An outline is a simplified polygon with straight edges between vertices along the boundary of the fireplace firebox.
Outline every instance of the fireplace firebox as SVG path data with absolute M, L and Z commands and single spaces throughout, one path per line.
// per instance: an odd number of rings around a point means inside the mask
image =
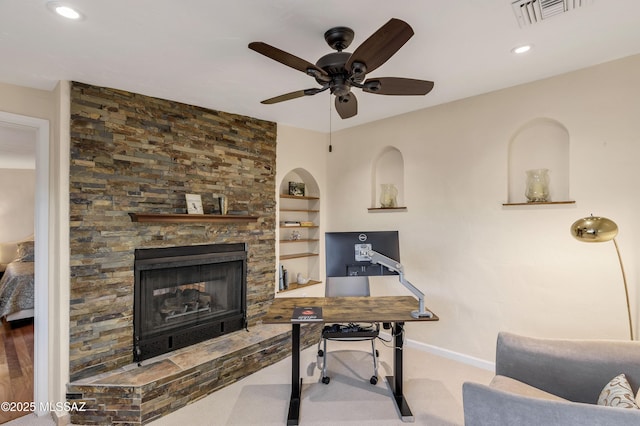
M 137 362 L 231 332 L 246 328 L 246 274 L 247 248 L 245 243 L 217 244 L 135 250 L 134 327 L 134 360 Z

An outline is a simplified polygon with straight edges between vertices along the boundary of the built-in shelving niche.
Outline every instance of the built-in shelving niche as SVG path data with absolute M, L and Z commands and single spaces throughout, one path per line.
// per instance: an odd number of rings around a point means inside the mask
M 404 185 L 404 160 L 401 151 L 396 148 L 391 146 L 387 146 L 381 150 L 372 163 L 371 176 L 371 203 L 368 212 L 403 212 L 408 210 L 405 204 Z M 380 203 L 381 187 L 382 184 L 394 184 L 398 191 L 397 200 L 397 206 L 392 208 L 382 208 Z
M 288 291 L 322 283 L 320 275 L 321 241 L 322 235 L 320 227 L 320 207 L 321 203 L 319 186 L 312 174 L 303 168 L 296 168 L 287 173 L 280 183 L 278 200 L 279 222 L 278 230 L 279 263 L 286 267 L 289 280 Z M 296 196 L 289 195 L 289 182 L 304 183 L 304 195 Z M 298 273 L 309 280 L 307 284 L 297 285 L 296 279 Z M 298 221 L 303 225 L 294 225 Z M 280 293 L 288 290 L 280 290 Z
M 502 205 L 507 206 L 565 204 L 573 204 L 570 195 L 570 172 L 569 168 L 570 136 L 565 126 L 556 120 L 548 118 L 536 118 L 526 123 L 515 132 L 509 143 L 508 162 L 508 201 Z M 549 169 L 550 182 L 549 186 L 550 200 L 544 203 L 528 203 L 525 196 L 526 186 L 526 170 L 541 168 Z

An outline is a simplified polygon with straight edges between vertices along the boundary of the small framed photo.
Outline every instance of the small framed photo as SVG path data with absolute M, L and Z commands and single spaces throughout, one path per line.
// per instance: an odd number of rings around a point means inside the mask
M 305 185 L 304 183 L 294 182 L 289 182 L 289 195 L 298 196 L 305 196 Z
M 197 194 L 185 194 L 186 201 L 187 205 L 187 212 L 190 214 L 204 214 L 202 202 L 201 195 Z

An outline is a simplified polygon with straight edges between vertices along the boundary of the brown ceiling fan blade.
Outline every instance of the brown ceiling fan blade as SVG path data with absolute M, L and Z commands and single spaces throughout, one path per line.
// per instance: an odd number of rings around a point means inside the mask
M 304 90 L 300 90 L 298 91 L 292 92 L 271 98 L 261 101 L 262 104 L 273 104 L 285 101 L 294 99 L 305 96 L 305 94 Z
M 311 96 L 326 90 L 329 86 L 321 88 L 313 88 L 301 90 L 296 91 L 281 95 L 261 101 L 262 104 L 272 104 L 294 99 L 305 96 Z
M 356 96 L 352 93 L 347 93 L 346 95 L 340 96 L 335 96 L 335 106 L 336 110 L 342 119 L 351 118 L 357 114 L 357 100 Z
M 251 49 L 259 53 L 285 65 L 310 75 L 309 70 L 314 70 L 311 72 L 324 76 L 329 76 L 324 70 L 305 60 L 277 48 L 262 42 L 252 42 L 247 46 Z
M 360 45 L 346 62 L 345 67 L 348 70 L 352 70 L 352 64 L 357 63 L 364 64 L 366 68 L 365 72 L 371 72 L 386 62 L 392 56 L 412 37 L 414 33 L 411 27 L 405 22 L 396 18 L 392 18 Z
M 367 79 L 363 85 L 363 89 L 365 92 L 383 95 L 425 95 L 433 89 L 434 83 L 429 81 L 405 78 L 389 77 Z

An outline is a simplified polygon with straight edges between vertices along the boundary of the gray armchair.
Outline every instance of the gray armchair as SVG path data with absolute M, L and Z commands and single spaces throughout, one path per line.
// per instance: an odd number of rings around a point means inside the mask
M 496 363 L 496 375 L 489 386 L 469 382 L 463 383 L 463 398 L 465 426 L 506 425 L 633 425 L 640 426 L 640 410 L 636 409 L 605 407 L 596 405 L 600 392 L 609 381 L 621 373 L 625 374 L 635 395 L 640 385 L 640 342 L 623 341 L 536 339 L 500 332 L 497 342 Z

